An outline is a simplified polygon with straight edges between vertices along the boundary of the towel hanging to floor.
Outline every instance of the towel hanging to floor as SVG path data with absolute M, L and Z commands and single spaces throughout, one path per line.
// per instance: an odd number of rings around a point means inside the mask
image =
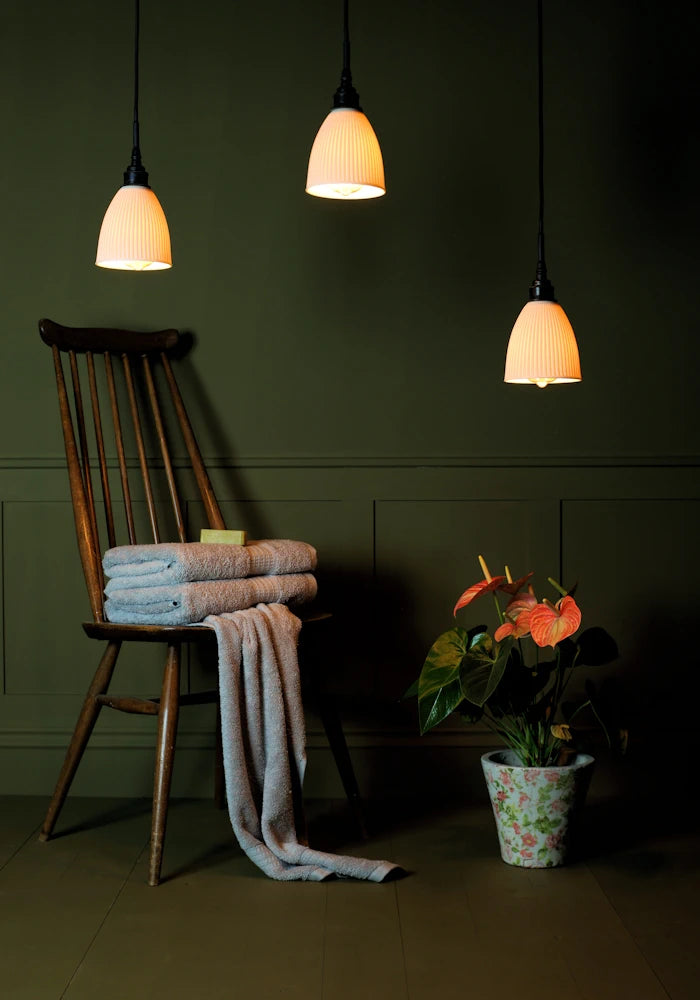
M 248 857 L 272 879 L 321 881 L 335 875 L 380 882 L 401 872 L 400 867 L 390 862 L 332 854 L 311 849 L 297 833 L 302 827 L 301 793 L 306 763 L 304 721 L 297 656 L 297 642 L 302 622 L 281 604 L 260 604 L 255 608 L 206 618 L 205 624 L 211 626 L 217 633 L 223 753 L 229 816 L 238 841 Z

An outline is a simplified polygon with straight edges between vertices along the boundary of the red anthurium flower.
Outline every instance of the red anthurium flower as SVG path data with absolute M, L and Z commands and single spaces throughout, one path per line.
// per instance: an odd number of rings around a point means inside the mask
M 494 638 L 498 643 L 507 636 L 511 636 L 515 639 L 519 639 L 529 634 L 530 630 L 529 621 L 529 612 L 522 612 L 515 621 L 507 621 L 494 632 Z
M 528 617 L 533 608 L 537 607 L 537 600 L 531 588 L 529 592 L 520 592 L 512 599 L 506 607 L 504 613 L 506 617 L 514 621 L 520 617 L 523 613 L 527 613 Z
M 496 576 L 489 580 L 483 579 L 466 590 L 459 598 L 454 608 L 453 614 L 470 603 L 478 597 L 486 593 L 501 589 L 501 585 L 506 580 L 505 576 Z
M 533 570 L 524 576 L 515 581 L 509 582 L 499 587 L 500 591 L 510 594 L 517 594 L 534 574 Z
M 533 608 L 537 606 L 537 601 L 533 592 L 520 592 L 509 602 L 504 613 L 506 620 L 494 633 L 495 640 L 499 641 L 509 635 L 516 639 L 522 638 L 530 633 L 530 615 Z
M 529 621 L 531 634 L 534 641 L 540 647 L 550 645 L 554 648 L 558 643 L 575 632 L 579 627 L 581 620 L 581 612 L 572 597 L 566 595 L 554 605 L 546 601 L 534 607 L 530 613 Z

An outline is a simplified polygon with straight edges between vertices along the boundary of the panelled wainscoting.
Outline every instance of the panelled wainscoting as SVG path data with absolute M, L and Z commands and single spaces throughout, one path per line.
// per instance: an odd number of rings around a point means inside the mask
M 401 700 L 435 635 L 451 626 L 454 599 L 479 576 L 476 555 L 482 552 L 495 570 L 506 560 L 517 575 L 534 568 L 540 581 L 555 574 L 569 587 L 576 582 L 585 625 L 601 624 L 618 639 L 620 660 L 596 675 L 625 706 L 624 719 L 637 746 L 655 738 L 659 726 L 670 725 L 673 691 L 680 680 L 689 694 L 697 687 L 697 654 L 684 624 L 695 618 L 693 581 L 700 562 L 698 464 L 666 458 L 653 460 L 433 460 L 425 461 L 337 460 L 207 460 L 228 526 L 245 528 L 251 537 L 298 537 L 318 547 L 321 602 L 335 614 L 334 630 L 325 655 L 327 683 L 338 699 L 364 796 L 415 793 L 443 796 L 476 779 L 478 753 L 493 742 L 488 731 L 449 721 L 429 737 L 418 736 L 414 702 Z M 0 698 L 0 794 L 50 795 L 82 697 L 95 665 L 95 645 L 84 636 L 79 622 L 90 616 L 76 546 L 65 468 L 60 460 L 6 460 L 0 471 L 2 511 L 2 694 Z M 100 720 L 73 787 L 76 795 L 149 795 L 152 781 L 153 719 L 110 714 Z M 182 715 L 174 780 L 174 795 L 204 797 L 211 789 L 214 716 L 210 705 Z M 307 793 L 313 797 L 342 795 L 318 720 L 309 715 Z M 160 665 L 157 649 L 128 649 L 113 687 L 157 693 Z M 192 691 L 211 686 L 216 666 L 190 655 L 182 681 Z M 192 537 L 197 537 L 203 514 L 192 490 L 187 514 Z M 478 610 L 491 625 L 493 608 L 487 601 Z M 465 611 L 460 621 L 476 623 Z

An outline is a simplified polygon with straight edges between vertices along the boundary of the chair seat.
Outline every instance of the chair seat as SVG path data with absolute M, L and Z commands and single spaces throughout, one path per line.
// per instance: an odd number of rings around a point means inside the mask
M 171 644 L 186 642 L 215 644 L 216 638 L 213 628 L 205 625 L 181 625 L 175 626 L 157 625 L 121 624 L 107 622 L 86 621 L 81 624 L 88 637 L 102 640 L 125 641 L 164 642 Z M 333 616 L 329 613 L 310 608 L 291 608 L 304 624 L 327 620 Z
M 201 625 L 181 625 L 177 626 L 155 625 L 121 624 L 106 622 L 99 622 L 87 621 L 82 623 L 83 630 L 91 638 L 104 640 L 157 642 L 178 643 L 183 642 L 206 643 L 215 641 L 215 633 L 210 627 Z

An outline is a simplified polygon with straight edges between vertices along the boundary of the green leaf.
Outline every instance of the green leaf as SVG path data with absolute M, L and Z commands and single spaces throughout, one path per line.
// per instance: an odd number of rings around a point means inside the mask
M 557 649 L 559 665 L 559 669 L 563 671 L 567 670 L 575 665 L 580 654 L 578 643 L 571 638 L 566 638 L 557 645 Z
M 495 644 L 491 636 L 486 633 L 482 633 L 474 638 L 461 663 L 460 676 L 461 688 L 465 698 L 481 708 L 497 688 L 502 678 L 513 647 L 513 641 L 508 638 L 499 644 Z
M 420 674 L 418 685 L 418 693 L 419 699 L 427 696 L 455 680 L 459 675 L 459 669 L 463 658 L 469 647 L 469 633 L 464 628 L 454 627 L 438 637 L 429 651 Z
M 587 629 L 578 636 L 577 643 L 579 651 L 578 664 L 590 666 L 601 666 L 607 664 L 616 659 L 619 655 L 618 647 L 614 639 L 603 628 L 595 626 Z
M 469 632 L 461 627 L 454 627 L 438 637 L 428 653 L 418 680 L 418 698 L 420 730 L 424 733 L 447 717 L 464 699 L 460 686 L 460 666 L 472 640 Z
M 455 681 L 442 687 L 436 692 L 430 696 L 419 700 L 419 712 L 420 732 L 423 734 L 449 716 L 462 701 L 464 697 L 460 686 L 459 677 Z
M 484 708 L 473 704 L 464 698 L 457 707 L 458 714 L 466 721 L 473 724 L 478 722 L 484 717 Z
M 548 698 L 537 698 L 547 688 L 556 665 L 556 661 L 541 661 L 535 666 L 527 666 L 523 663 L 517 644 L 514 644 L 499 686 L 489 700 L 489 708 L 495 716 L 523 716 L 529 722 L 535 722 L 544 715 L 548 706 Z
M 402 696 L 402 699 L 406 699 L 418 696 L 419 678 L 417 678 L 406 691 Z

